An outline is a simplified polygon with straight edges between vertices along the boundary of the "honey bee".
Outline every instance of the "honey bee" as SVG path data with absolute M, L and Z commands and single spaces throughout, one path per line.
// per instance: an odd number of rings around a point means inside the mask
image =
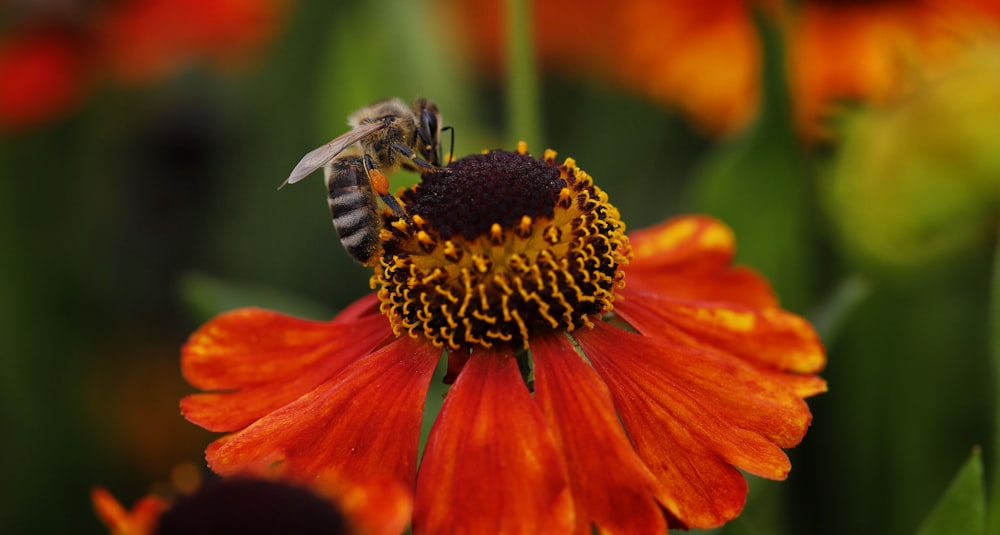
M 376 195 L 399 217 L 407 217 L 399 201 L 389 191 L 387 175 L 402 167 L 416 172 L 438 168 L 442 161 L 440 140 L 442 131 L 438 107 L 426 98 L 417 98 L 410 107 L 396 97 L 376 102 L 352 113 L 347 120 L 352 129 L 305 155 L 280 187 L 300 181 L 323 166 L 328 194 L 328 202 L 334 225 L 342 244 L 350 255 L 361 264 L 369 265 L 379 252 L 380 212 Z

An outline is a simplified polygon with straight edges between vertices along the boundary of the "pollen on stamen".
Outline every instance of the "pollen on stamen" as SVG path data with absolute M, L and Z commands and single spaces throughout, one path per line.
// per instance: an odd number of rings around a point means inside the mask
M 490 242 L 494 245 L 501 245 L 504 241 L 505 235 L 502 227 L 498 223 L 494 223 L 490 228 Z
M 517 152 L 493 151 L 456 160 L 444 172 L 432 170 L 424 174 L 422 182 L 400 195 L 409 215 L 408 221 L 386 213 L 388 231 L 381 234 L 383 250 L 371 284 L 379 289 L 380 307 L 397 334 L 424 338 L 439 346 L 455 349 L 506 344 L 528 348 L 531 336 L 539 332 L 592 327 L 599 316 L 612 310 L 615 290 L 624 284 L 621 267 L 627 263 L 630 249 L 617 210 L 607 202 L 607 196 L 571 158 L 557 164 L 554 151 L 546 150 L 542 159 L 530 157 L 525 144 L 519 144 Z
M 446 259 L 452 262 L 456 262 L 460 260 L 464 251 L 456 245 L 452 240 L 445 240 L 443 247 L 443 253 Z
M 436 244 L 435 240 L 425 231 L 421 230 L 417 232 L 417 238 L 419 242 L 425 246 L 432 246 Z
M 532 218 L 526 215 L 521 218 L 521 220 L 517 233 L 519 237 L 526 237 L 530 235 L 532 224 Z

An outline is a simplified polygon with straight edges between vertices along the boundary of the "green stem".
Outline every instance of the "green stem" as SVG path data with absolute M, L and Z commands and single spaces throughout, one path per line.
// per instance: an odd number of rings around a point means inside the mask
M 534 60 L 533 26 L 531 16 L 531 0 L 506 0 L 507 41 L 506 60 L 507 73 L 506 94 L 508 112 L 507 141 L 512 145 L 518 141 L 527 141 L 530 151 L 539 152 L 545 148 L 538 146 L 542 141 L 540 121 L 540 103 L 537 73 Z

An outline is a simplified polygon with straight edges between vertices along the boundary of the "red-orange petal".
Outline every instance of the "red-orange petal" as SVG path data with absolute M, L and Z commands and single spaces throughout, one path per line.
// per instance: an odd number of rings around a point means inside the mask
M 375 339 L 379 333 L 391 331 L 388 322 L 381 318 L 369 318 L 352 322 L 337 323 L 306 320 L 267 310 L 252 308 L 244 308 L 225 313 L 215 317 L 192 334 L 182 349 L 181 363 L 184 376 L 192 385 L 205 390 L 238 388 L 243 386 L 285 379 L 300 373 L 303 366 L 317 360 L 326 360 L 328 356 L 316 354 L 316 350 L 331 350 L 337 353 L 349 349 L 359 340 Z
M 448 353 L 447 360 L 447 368 L 446 373 L 443 379 L 443 382 L 448 385 L 453 384 L 471 355 L 468 352 L 452 351 Z
M 680 344 L 725 352 L 764 366 L 797 373 L 817 373 L 825 367 L 825 352 L 814 329 L 805 319 L 776 307 L 757 308 L 733 303 L 686 301 L 670 298 L 657 293 L 625 288 L 620 291 L 621 300 L 615 302 L 615 311 L 633 327 L 641 333 L 670 340 Z
M 574 335 L 596 370 L 610 388 L 623 423 L 639 454 L 657 478 L 661 487 L 657 495 L 665 497 L 665 505 L 679 519 L 690 527 L 707 528 L 722 524 L 739 514 L 745 500 L 746 484 L 734 466 L 763 477 L 778 479 L 785 478 L 791 465 L 781 448 L 794 446 L 801 440 L 811 420 L 809 409 L 787 384 L 731 356 L 684 346 L 628 332 L 599 322 L 594 329 L 576 331 Z
M 193 334 L 182 350 L 182 370 L 189 383 L 204 389 L 226 389 L 226 392 L 195 394 L 181 400 L 181 411 L 189 421 L 213 431 L 234 431 L 305 394 L 381 343 L 392 334 L 384 317 L 372 316 L 353 321 L 320 322 L 304 320 L 262 309 L 242 309 L 217 316 Z
M 228 475 L 243 472 L 265 472 L 274 468 L 295 480 L 309 482 L 325 471 L 334 470 L 350 481 L 393 478 L 411 486 L 415 476 L 416 457 L 424 399 L 441 350 L 409 338 L 400 338 L 379 350 L 352 363 L 335 377 L 285 406 L 265 416 L 241 431 L 226 436 L 212 443 L 205 454 L 210 467 L 219 474 Z
M 448 394 L 430 435 L 418 474 L 413 529 L 415 534 L 569 533 L 574 525 L 573 506 L 564 468 L 552 434 L 520 376 L 515 358 L 508 350 L 477 350 L 467 362 Z
M 91 498 L 95 511 L 102 522 L 110 531 L 114 535 L 151 535 L 154 531 L 159 517 L 168 507 L 167 503 L 159 497 L 153 496 L 147 496 L 139 500 L 131 510 L 127 510 L 105 489 L 101 487 L 95 487 L 91 492 Z
M 828 391 L 828 387 L 826 382 L 821 376 L 809 374 L 804 375 L 791 373 L 787 373 L 783 371 L 762 368 L 758 368 L 757 372 L 770 377 L 772 381 L 783 382 L 791 389 L 794 394 L 802 398 L 807 398 Z
M 751 269 L 730 266 L 735 250 L 735 239 L 731 230 L 721 222 L 708 216 L 695 215 L 679 217 L 629 234 L 633 257 L 626 271 L 626 286 L 652 291 L 680 299 L 735 302 L 758 307 L 775 306 L 777 302 L 772 289 L 765 279 Z
M 379 308 L 380 302 L 376 293 L 369 293 L 350 304 L 337 314 L 333 320 L 335 322 L 344 322 L 362 319 L 371 316 L 376 316 L 381 315 Z
M 556 438 L 566 464 L 576 512 L 576 533 L 590 535 L 595 524 L 602 533 L 664 534 L 667 526 L 661 510 L 653 496 L 656 486 L 653 476 L 635 453 L 618 419 L 609 391 L 593 369 L 583 361 L 570 340 L 560 333 L 532 340 L 532 355 L 535 366 L 535 398 Z

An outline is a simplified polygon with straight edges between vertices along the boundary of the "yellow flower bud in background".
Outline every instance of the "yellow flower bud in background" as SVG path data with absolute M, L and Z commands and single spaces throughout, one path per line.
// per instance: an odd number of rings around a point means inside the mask
M 858 110 L 844 119 L 843 144 L 828 171 L 824 198 L 833 227 L 847 256 L 864 268 L 892 275 L 911 274 L 944 264 L 978 247 L 988 246 L 996 218 L 1000 184 L 1000 39 L 971 46 L 964 57 L 946 70 L 916 85 L 907 95 L 874 109 Z

